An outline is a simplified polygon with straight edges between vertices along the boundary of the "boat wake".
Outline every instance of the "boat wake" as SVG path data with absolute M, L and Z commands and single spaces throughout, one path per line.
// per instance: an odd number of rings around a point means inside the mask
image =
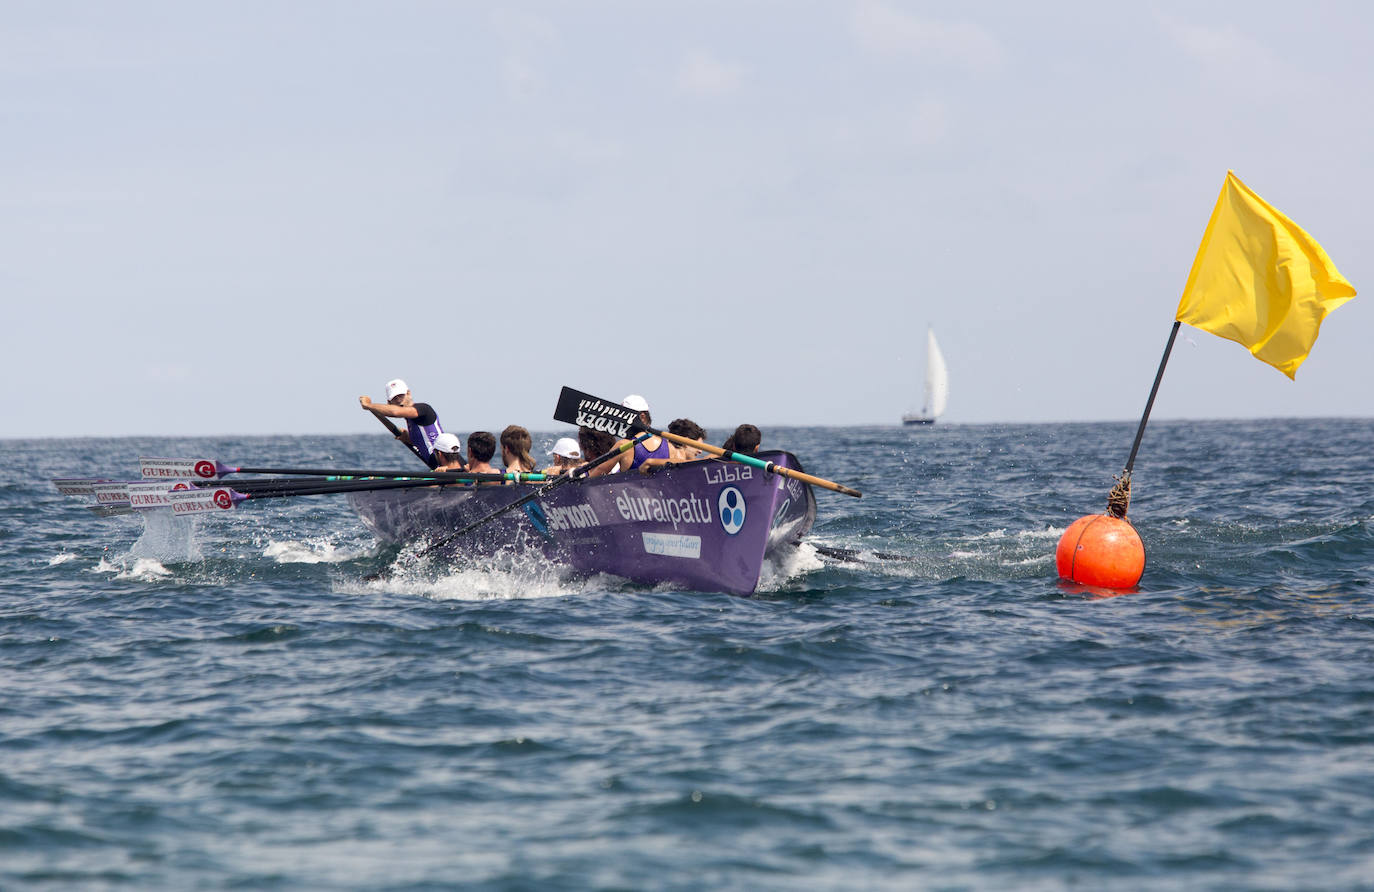
M 1016 531 L 1003 528 L 940 539 L 926 539 L 912 545 L 896 542 L 875 546 L 867 542 L 856 545 L 850 542 L 817 540 L 813 547 L 823 565 L 853 567 L 885 575 L 918 579 L 943 579 L 961 577 L 976 579 L 999 580 L 1041 575 L 1047 566 L 1053 568 L 1054 544 L 1063 533 L 1063 528 L 1046 527 Z

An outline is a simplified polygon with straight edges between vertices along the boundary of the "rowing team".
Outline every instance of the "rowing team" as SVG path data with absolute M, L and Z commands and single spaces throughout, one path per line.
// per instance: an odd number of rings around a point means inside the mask
M 404 419 L 407 428 L 396 435 L 434 470 L 479 473 L 501 473 L 491 464 L 499 441 L 505 472 L 534 473 L 539 469 L 530 453 L 533 439 L 526 428 L 511 424 L 497 437 L 486 431 L 473 432 L 467 439 L 467 461 L 462 457 L 462 443 L 456 435 L 444 432 L 434 409 L 428 403 L 416 403 L 404 379 L 393 379 L 386 384 L 386 404 L 375 404 L 367 395 L 359 398 L 360 405 L 378 417 Z M 579 428 L 578 438 L 561 437 L 551 450 L 552 464 L 541 472 L 553 476 L 575 470 L 589 461 L 620 449 L 619 456 L 592 466 L 587 472 L 590 477 L 635 470 L 647 474 L 661 467 L 708 456 L 703 450 L 652 435 L 630 442 L 584 426 Z M 723 446 L 732 452 L 756 453 L 762 437 L 755 425 L 741 424 Z M 708 433 L 698 425 L 686 418 L 671 421 L 666 432 L 686 439 L 704 441 Z M 639 413 L 640 423 L 647 428 L 652 426 L 648 402 L 641 396 L 632 393 L 621 401 L 623 406 Z

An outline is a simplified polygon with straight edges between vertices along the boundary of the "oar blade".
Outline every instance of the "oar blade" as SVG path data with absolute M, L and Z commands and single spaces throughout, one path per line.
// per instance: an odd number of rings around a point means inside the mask
M 619 439 L 627 439 L 636 431 L 642 429 L 638 412 L 619 404 L 564 386 L 561 391 L 554 415 L 554 420 L 610 433 Z
M 230 510 L 247 497 L 227 487 L 219 487 L 211 489 L 200 489 L 167 493 L 169 505 L 174 515 L 186 515 Z
M 93 495 L 93 485 L 110 482 L 109 478 L 51 478 L 52 482 L 60 494 L 66 495 L 83 496 Z
M 139 457 L 141 476 L 146 479 L 189 478 L 204 480 L 217 479 L 223 475 L 235 473 L 238 469 L 225 466 L 215 460 L 202 458 L 196 459 Z
M 127 495 L 130 506 L 135 509 L 146 509 L 170 507 L 172 494 L 176 492 L 199 492 L 191 480 L 156 480 L 142 483 L 131 483 L 127 485 Z
M 172 506 L 171 497 L 178 492 L 196 495 L 211 491 L 196 488 L 196 481 L 179 479 L 126 482 L 100 482 L 91 484 L 89 494 L 93 496 L 97 506 L 105 506 L 135 510 Z
M 115 482 L 106 483 L 96 483 L 92 485 L 92 494 L 97 505 L 130 505 L 129 483 Z

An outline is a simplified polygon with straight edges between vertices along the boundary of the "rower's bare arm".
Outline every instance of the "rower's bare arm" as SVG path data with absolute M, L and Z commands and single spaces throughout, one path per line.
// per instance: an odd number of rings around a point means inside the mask
M 363 396 L 359 398 L 362 407 L 378 415 L 396 418 L 413 419 L 420 417 L 418 410 L 412 406 L 394 406 L 387 404 L 380 404 L 372 402 L 369 397 Z
M 586 476 L 594 478 L 602 476 L 611 473 L 612 468 L 616 466 L 616 462 L 607 460 L 593 467 L 586 471 Z

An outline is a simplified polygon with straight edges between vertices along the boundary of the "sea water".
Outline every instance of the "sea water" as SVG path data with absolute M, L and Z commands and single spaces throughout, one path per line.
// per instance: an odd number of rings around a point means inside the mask
M 1137 464 L 1131 513 L 1149 557 L 1139 590 L 1113 597 L 1058 582 L 1052 552 L 1074 518 L 1101 510 L 1135 432 L 1132 424 L 765 429 L 765 444 L 795 450 L 810 472 L 863 490 L 860 500 L 818 490 L 818 521 L 807 545 L 769 568 L 756 598 L 638 586 L 605 576 L 581 580 L 515 553 L 481 564 L 436 567 L 403 548 L 381 548 L 338 496 L 263 501 L 200 520 L 94 516 L 47 479 L 85 473 L 131 476 L 139 455 L 215 457 L 233 464 L 411 468 L 414 460 L 384 436 L 178 440 L 0 441 L 0 888 L 769 889 L 1370 889 L 1374 874 L 1374 421 L 1269 420 L 1234 422 L 1151 422 Z

